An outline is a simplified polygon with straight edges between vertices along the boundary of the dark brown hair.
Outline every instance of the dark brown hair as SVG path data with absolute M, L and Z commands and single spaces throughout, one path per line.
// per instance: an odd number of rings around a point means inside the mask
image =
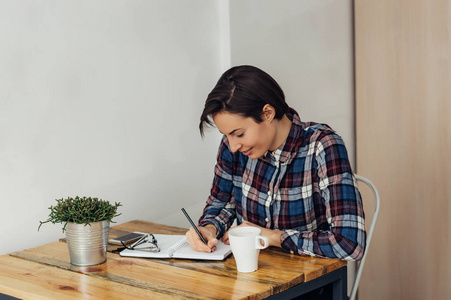
M 262 122 L 263 107 L 267 104 L 271 105 L 275 109 L 276 113 L 275 118 L 280 120 L 283 116 L 289 112 L 289 107 L 286 103 L 284 93 L 278 84 L 270 75 L 256 67 L 244 65 L 234 67 L 225 72 L 219 79 L 216 85 L 207 97 L 203 111 L 200 120 L 199 128 L 202 137 L 204 134 L 204 129 L 206 125 L 213 126 L 212 116 L 217 113 L 223 111 L 238 114 L 244 117 L 251 117 L 258 123 Z

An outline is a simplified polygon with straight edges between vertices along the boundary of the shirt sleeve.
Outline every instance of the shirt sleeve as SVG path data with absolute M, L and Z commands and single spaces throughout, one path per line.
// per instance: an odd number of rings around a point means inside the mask
M 299 231 L 292 229 L 284 230 L 281 237 L 282 248 L 291 252 L 295 252 L 301 255 L 306 255 L 329 258 L 336 258 L 348 260 L 360 260 L 364 253 L 366 241 L 366 234 L 364 224 L 364 214 L 361 197 L 349 163 L 347 152 L 341 137 L 334 134 L 326 134 L 317 141 L 315 147 L 315 167 L 312 171 L 316 172 L 313 180 L 318 185 L 312 197 L 320 197 L 322 203 L 325 210 L 327 225 L 313 231 Z
M 236 216 L 235 207 L 235 200 L 233 194 L 233 176 L 234 154 L 229 149 L 227 139 L 224 135 L 220 145 L 217 156 L 217 162 L 215 166 L 213 184 L 202 215 L 199 220 L 199 225 L 204 226 L 208 224 L 213 224 L 217 229 L 217 238 L 222 237 L 226 231 L 230 228 Z

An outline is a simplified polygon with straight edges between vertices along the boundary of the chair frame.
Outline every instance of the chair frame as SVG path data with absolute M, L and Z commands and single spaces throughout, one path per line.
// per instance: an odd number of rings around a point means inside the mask
M 350 296 L 349 300 L 354 300 L 358 291 L 358 287 L 361 276 L 367 255 L 369 247 L 372 237 L 375 226 L 379 212 L 380 208 L 380 201 L 379 194 L 375 186 L 371 181 L 364 177 L 356 174 L 354 174 L 356 180 L 367 184 L 372 191 L 374 195 L 375 201 L 375 208 L 371 222 L 368 232 L 366 240 L 366 247 L 365 252 L 357 268 L 356 276 L 352 287 Z

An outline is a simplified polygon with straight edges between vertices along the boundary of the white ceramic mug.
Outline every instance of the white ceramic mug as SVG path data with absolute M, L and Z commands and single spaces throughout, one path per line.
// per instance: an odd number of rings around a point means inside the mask
M 260 249 L 264 249 L 269 246 L 269 242 L 268 238 L 261 235 L 261 229 L 254 227 L 237 227 L 230 230 L 228 234 L 229 240 L 234 258 L 236 262 L 238 272 L 252 272 L 258 269 L 258 258 Z

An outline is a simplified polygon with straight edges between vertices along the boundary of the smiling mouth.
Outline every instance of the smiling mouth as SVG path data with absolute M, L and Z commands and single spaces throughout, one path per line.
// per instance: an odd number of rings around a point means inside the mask
M 250 154 L 253 148 L 251 148 L 245 151 L 242 151 L 242 154 L 246 155 Z

